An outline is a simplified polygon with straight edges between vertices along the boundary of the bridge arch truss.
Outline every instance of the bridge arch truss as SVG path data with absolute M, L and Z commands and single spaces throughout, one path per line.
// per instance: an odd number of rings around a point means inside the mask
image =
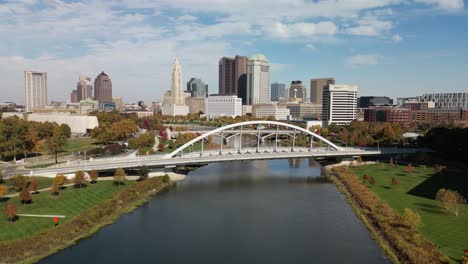
M 201 147 L 200 156 L 202 156 L 204 151 L 204 142 L 206 138 L 213 135 L 220 134 L 222 139 L 222 143 L 220 145 L 220 149 L 219 153 L 223 155 L 224 131 L 236 128 L 240 128 L 240 139 L 238 151 L 240 152 L 242 148 L 242 131 L 244 126 L 256 126 L 258 132 L 257 139 L 257 152 L 259 151 L 260 141 L 262 139 L 260 135 L 261 131 L 260 126 L 276 126 L 276 137 L 274 151 L 276 151 L 278 147 L 278 136 L 280 133 L 279 127 L 291 129 L 294 131 L 293 136 L 292 151 L 294 151 L 297 135 L 297 133 L 303 133 L 308 136 L 309 136 L 310 140 L 309 139 L 310 145 L 309 150 L 312 150 L 313 146 L 314 139 L 318 140 L 323 143 L 329 148 L 338 151 L 342 149 L 336 145 L 328 140 L 319 135 L 308 130 L 295 125 L 290 124 L 282 122 L 274 121 L 257 120 L 255 121 L 251 121 L 241 122 L 220 127 L 213 130 L 207 132 L 191 140 L 179 147 L 172 152 L 164 156 L 166 158 L 172 158 L 183 153 L 184 150 L 190 148 L 194 144 L 200 141 L 201 143 Z

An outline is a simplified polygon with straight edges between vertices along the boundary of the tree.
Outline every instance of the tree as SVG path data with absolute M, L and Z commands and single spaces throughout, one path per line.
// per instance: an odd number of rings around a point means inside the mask
M 392 177 L 391 182 L 392 185 L 395 186 L 399 184 L 399 182 L 397 178 L 396 177 Z
M 139 169 L 138 174 L 139 172 L 139 180 L 144 180 L 148 178 L 149 172 L 150 171 L 148 167 L 146 166 L 141 166 Z
M 422 222 L 421 219 L 420 215 L 417 213 L 408 208 L 406 208 L 405 207 L 402 221 L 405 226 L 414 231 L 415 230 L 420 226 Z
M 389 165 L 390 167 L 394 167 L 394 162 L 392 156 L 389 161 Z
M 126 180 L 126 176 L 125 172 L 122 168 L 118 168 L 115 172 L 113 177 L 114 183 L 114 185 L 123 185 L 125 180 Z
M 7 194 L 8 190 L 8 187 L 4 185 L 0 185 L 0 201 L 2 197 Z
M 58 184 L 54 183 L 53 183 L 51 187 L 51 194 L 54 195 L 59 195 L 60 187 Z
M 24 190 L 23 188 L 19 194 L 19 197 L 22 203 L 24 204 L 28 204 L 32 202 L 32 197 L 28 189 L 26 188 L 24 188 Z
M 412 165 L 410 164 L 408 164 L 406 168 L 406 172 L 409 173 L 413 173 L 414 171 L 414 169 Z
M 61 151 L 67 142 L 67 140 L 70 136 L 69 130 L 70 128 L 66 125 L 64 126 L 58 126 L 54 128 L 52 136 L 47 139 L 47 144 L 48 142 L 50 152 L 55 155 L 55 161 L 56 165 L 58 163 L 57 159 L 57 155 L 59 151 Z
M 81 188 L 86 186 L 85 172 L 84 174 L 84 172 L 80 170 L 75 173 L 75 176 L 73 180 L 75 188 Z
M 8 217 L 10 222 L 11 222 L 15 219 L 16 215 L 16 205 L 12 203 L 7 203 L 4 211 L 7 216 Z
M 38 182 L 36 178 L 32 178 L 31 184 L 30 187 L 31 185 L 31 190 L 33 194 L 36 194 L 38 192 L 38 188 L 39 188 Z
M 9 180 L 11 181 L 14 188 L 17 192 L 21 191 L 22 189 L 26 188 L 28 183 L 26 177 L 22 175 L 17 175 L 13 177 Z
M 97 183 L 97 182 L 99 175 L 97 171 L 96 170 L 92 170 L 90 173 L 91 183 L 93 184 Z
M 363 177 L 364 181 L 368 181 L 369 180 L 369 176 L 366 174 L 364 174 Z
M 62 174 L 58 174 L 53 180 L 53 184 L 57 185 L 59 188 L 60 189 L 61 189 L 63 185 L 64 185 L 66 181 L 66 177 Z
M 368 181 L 371 185 L 375 185 L 376 183 L 376 179 L 372 176 L 370 176 Z
M 463 206 L 466 202 L 465 198 L 459 193 L 457 191 L 449 190 L 442 188 L 436 194 L 436 200 L 441 201 L 445 209 L 456 216 L 458 216 L 462 210 Z

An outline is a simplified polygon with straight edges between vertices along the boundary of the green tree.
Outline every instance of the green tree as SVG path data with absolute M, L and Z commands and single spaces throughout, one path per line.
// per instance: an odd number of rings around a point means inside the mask
M 31 140 L 29 134 L 30 124 L 26 121 L 15 116 L 0 120 L 0 154 L 3 159 L 8 160 L 24 157 L 31 152 L 34 144 Z
M 70 136 L 69 132 L 69 128 L 66 124 L 65 126 L 58 126 L 54 128 L 52 137 L 48 138 L 49 149 L 51 153 L 55 155 L 55 161 L 56 165 L 58 163 L 57 159 L 57 155 L 60 150 L 61 152 L 63 148 L 67 142 L 67 140 Z
M 118 168 L 115 172 L 113 177 L 114 185 L 123 185 L 126 179 L 126 175 L 125 171 L 121 168 Z

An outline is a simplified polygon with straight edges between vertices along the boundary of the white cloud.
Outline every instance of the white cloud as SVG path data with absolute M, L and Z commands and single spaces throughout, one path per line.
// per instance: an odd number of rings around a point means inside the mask
M 326 22 L 313 23 L 309 23 L 301 22 L 297 23 L 285 24 L 280 22 L 276 22 L 272 24 L 263 25 L 263 31 L 269 35 L 276 38 L 283 38 L 285 39 L 290 38 L 294 39 L 299 38 L 309 38 L 313 37 L 317 35 L 332 35 L 336 34 L 337 30 L 336 26 L 333 22 L 325 21 Z
M 317 50 L 316 46 L 314 44 L 308 43 L 310 44 L 306 44 L 306 48 L 310 49 L 314 51 Z
M 423 3 L 427 5 L 435 5 L 437 8 L 449 11 L 457 11 L 463 9 L 464 5 L 464 4 L 463 0 L 414 0 L 414 1 L 419 3 Z
M 354 67 L 362 65 L 375 65 L 379 63 L 382 57 L 380 55 L 374 54 L 358 54 L 348 57 L 346 60 L 346 64 L 351 66 Z
M 403 36 L 402 38 L 399 34 L 394 34 L 392 37 L 392 41 L 397 43 L 402 41 L 403 40 Z
M 378 36 L 388 31 L 393 28 L 393 23 L 392 21 L 388 21 L 380 20 L 376 17 L 374 16 L 366 16 L 359 20 L 357 24 L 359 24 L 357 26 L 346 28 L 346 32 L 353 35 L 372 36 Z

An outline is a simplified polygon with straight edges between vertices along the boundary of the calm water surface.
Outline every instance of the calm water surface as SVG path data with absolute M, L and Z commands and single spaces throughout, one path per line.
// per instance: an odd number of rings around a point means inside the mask
M 212 164 L 191 172 L 184 181 L 180 182 L 172 189 L 155 197 L 151 202 L 129 214 L 124 216 L 116 223 L 103 229 L 91 238 L 81 241 L 76 245 L 50 257 L 41 262 L 46 263 L 249 263 L 390 263 L 376 244 L 370 237 L 369 233 L 354 214 L 341 193 L 331 183 L 318 183 L 313 180 L 321 173 L 320 167 L 312 160 L 300 159 Z

